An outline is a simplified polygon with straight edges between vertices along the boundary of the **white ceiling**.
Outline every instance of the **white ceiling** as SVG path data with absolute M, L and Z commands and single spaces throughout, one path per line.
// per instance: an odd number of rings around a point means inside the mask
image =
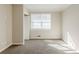
M 70 4 L 25 4 L 24 7 L 26 8 L 31 12 L 59 12 L 64 10 L 70 6 Z

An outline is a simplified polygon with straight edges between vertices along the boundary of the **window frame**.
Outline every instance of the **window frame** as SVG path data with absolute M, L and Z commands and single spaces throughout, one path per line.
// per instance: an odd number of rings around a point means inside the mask
M 51 13 L 33 13 L 31 14 L 31 29 L 45 29 L 45 30 L 50 30 L 51 29 Z M 44 14 L 47 14 L 50 15 L 50 19 L 49 20 L 50 20 L 49 22 L 36 22 L 36 23 L 41 23 L 41 27 L 40 28 L 33 28 L 32 25 L 33 22 L 32 22 L 32 16 L 33 14 L 37 14 L 37 15 L 40 14 L 40 15 L 43 14 L 44 15 Z M 45 28 L 43 26 L 44 23 L 50 23 L 50 26 L 49 26 L 50 28 Z M 34 23 L 35 23 L 35 22 Z

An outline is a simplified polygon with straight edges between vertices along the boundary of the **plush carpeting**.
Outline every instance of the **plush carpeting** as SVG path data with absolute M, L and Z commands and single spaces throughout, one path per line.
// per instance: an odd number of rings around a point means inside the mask
M 67 52 L 70 51 L 74 51 L 72 49 L 68 48 L 64 42 L 60 40 L 26 40 L 24 45 L 18 46 L 12 46 L 7 49 L 0 54 L 65 54 L 66 52 L 67 50 Z

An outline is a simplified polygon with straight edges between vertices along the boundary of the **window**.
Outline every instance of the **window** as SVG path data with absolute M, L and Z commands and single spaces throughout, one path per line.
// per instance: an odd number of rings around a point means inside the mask
M 31 14 L 31 28 L 34 29 L 50 29 L 51 27 L 51 14 Z

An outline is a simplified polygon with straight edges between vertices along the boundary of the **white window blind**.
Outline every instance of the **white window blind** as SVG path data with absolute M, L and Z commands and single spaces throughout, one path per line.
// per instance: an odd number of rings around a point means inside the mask
M 51 29 L 51 14 L 31 14 L 31 28 L 34 29 Z

